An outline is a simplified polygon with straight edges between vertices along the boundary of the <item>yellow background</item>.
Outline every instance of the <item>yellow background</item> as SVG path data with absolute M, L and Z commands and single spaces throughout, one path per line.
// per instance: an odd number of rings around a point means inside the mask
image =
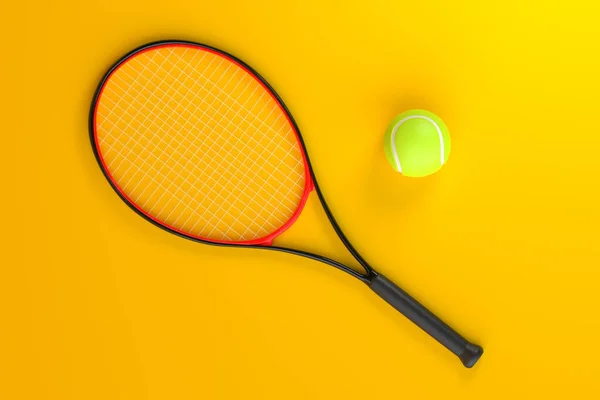
M 1 53 L 0 60 L 2 260 L 0 270 L 0 399 L 296 399 L 423 398 L 490 399 L 598 397 L 600 279 L 598 147 L 600 7 L 596 1 L 547 2 L 417 1 L 306 2 L 260 1 L 37 1 L 24 0 L 4 3 L 0 12 Z M 300 125 L 324 193 L 346 233 L 372 264 L 404 287 L 486 351 L 476 368 L 465 370 L 455 358 L 376 297 L 364 285 L 331 268 L 304 259 L 268 252 L 215 248 L 183 240 L 155 228 L 131 212 L 111 190 L 96 165 L 88 142 L 87 117 L 92 94 L 105 69 L 124 53 L 146 41 L 175 37 L 207 43 L 232 52 L 260 71 L 281 94 Z M 412 181 L 394 173 L 383 157 L 382 136 L 388 121 L 407 108 L 425 108 L 443 117 L 453 138 L 450 161 L 436 176 Z M 348 260 L 313 199 L 297 226 L 281 241 Z

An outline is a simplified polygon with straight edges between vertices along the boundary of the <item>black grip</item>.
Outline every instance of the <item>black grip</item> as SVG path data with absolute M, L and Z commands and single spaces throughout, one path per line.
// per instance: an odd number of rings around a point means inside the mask
M 465 367 L 470 368 L 476 363 L 483 353 L 483 348 L 468 341 L 394 283 L 381 274 L 376 274 L 372 279 L 369 285 L 372 290 L 387 302 L 457 356 L 462 362 Z

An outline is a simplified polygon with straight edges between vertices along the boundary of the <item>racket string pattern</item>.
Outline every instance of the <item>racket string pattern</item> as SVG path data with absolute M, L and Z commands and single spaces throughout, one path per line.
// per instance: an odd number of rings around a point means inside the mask
M 182 46 L 158 48 L 137 55 L 115 70 L 103 88 L 96 110 L 96 134 L 100 151 L 107 168 L 118 187 L 143 212 L 186 234 L 207 239 L 242 242 L 259 239 L 283 227 L 298 210 L 307 183 L 302 154 L 292 125 L 276 100 L 272 98 L 255 77 L 223 56 L 205 51 L 199 51 Z
M 141 216 L 170 232 L 205 243 L 280 251 L 309 258 L 334 267 L 363 282 L 374 292 L 457 356 L 466 367 L 472 367 L 482 355 L 483 349 L 467 340 L 399 287 L 369 265 L 352 245 L 335 220 L 314 177 L 298 128 L 278 95 L 255 71 L 235 57 L 211 47 L 188 42 L 171 41 L 149 44 L 128 54 L 107 72 L 94 97 L 90 118 L 90 136 L 94 153 L 105 176 L 122 199 Z M 366 272 L 361 273 L 335 260 L 306 251 L 272 245 L 272 240 L 288 228 L 300 214 L 308 196 L 314 189 L 337 236 Z

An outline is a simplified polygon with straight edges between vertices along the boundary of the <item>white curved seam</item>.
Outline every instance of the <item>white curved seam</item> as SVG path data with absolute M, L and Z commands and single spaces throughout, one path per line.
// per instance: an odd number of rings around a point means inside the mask
M 431 123 L 435 128 L 438 134 L 440 142 L 440 159 L 441 165 L 444 165 L 444 146 L 443 135 L 439 126 L 435 121 L 428 117 L 419 115 L 412 115 L 404 118 L 397 122 L 393 128 L 391 134 L 391 145 L 394 158 L 398 171 L 402 172 L 400 161 L 398 156 L 395 143 L 395 139 L 396 133 L 398 129 L 402 124 L 411 119 L 423 119 Z

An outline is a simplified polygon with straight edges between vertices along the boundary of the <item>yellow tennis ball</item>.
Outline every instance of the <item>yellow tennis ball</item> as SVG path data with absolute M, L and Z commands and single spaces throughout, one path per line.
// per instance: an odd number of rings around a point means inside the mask
M 395 117 L 387 128 L 384 140 L 384 149 L 386 157 L 391 166 L 397 171 L 408 177 L 423 177 L 435 173 L 447 162 L 451 148 L 450 137 L 447 127 L 441 119 L 433 113 L 423 110 L 409 110 Z

